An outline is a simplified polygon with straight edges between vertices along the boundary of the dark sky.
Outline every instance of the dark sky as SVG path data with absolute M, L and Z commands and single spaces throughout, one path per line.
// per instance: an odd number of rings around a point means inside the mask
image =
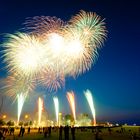
M 48 111 L 51 115 L 49 116 L 54 116 L 53 101 L 52 96 L 56 94 L 61 102 L 61 111 L 66 114 L 70 112 L 69 106 L 66 97 L 66 91 L 74 90 L 76 98 L 76 108 L 77 114 L 84 112 L 91 114 L 83 93 L 84 90 L 89 89 L 92 91 L 95 103 L 97 116 L 97 120 L 104 121 L 108 120 L 109 121 L 133 123 L 140 123 L 140 55 L 140 19 L 139 0 L 116 0 L 118 1 L 110 0 L 57 0 L 28 0 L 21 1 L 23 0 L 0 0 L 0 41 L 3 42 L 3 33 L 13 33 L 24 26 L 22 24 L 25 20 L 25 18 L 29 17 L 45 15 L 46 16 L 55 16 L 60 18 L 65 21 L 68 21 L 71 17 L 73 15 L 77 14 L 81 9 L 87 11 L 95 12 L 103 18 L 105 18 L 106 25 L 108 32 L 108 36 L 103 47 L 99 52 L 99 56 L 97 61 L 93 66 L 91 70 L 82 75 L 75 79 L 69 78 L 66 79 L 66 83 L 64 88 L 56 93 L 51 93 L 51 94 L 44 90 L 39 90 L 34 99 L 31 102 L 30 96 L 27 100 L 23 109 L 23 113 L 35 111 L 36 103 L 36 96 L 43 95 L 45 102 L 45 106 Z M 4 105 L 3 112 L 12 112 L 13 109 L 16 113 L 15 107 L 15 103 L 13 103 L 10 110 L 7 104 L 11 103 L 10 99 L 6 99 Z M 1 69 L 0 74 L 0 78 L 6 77 L 6 71 Z M 5 65 L 0 62 L 0 66 L 2 69 Z

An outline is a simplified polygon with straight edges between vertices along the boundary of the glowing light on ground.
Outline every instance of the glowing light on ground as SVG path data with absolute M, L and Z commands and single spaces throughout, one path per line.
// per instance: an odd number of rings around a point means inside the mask
M 70 107 L 73 115 L 74 121 L 76 120 L 76 116 L 75 105 L 75 99 L 74 92 L 72 90 L 71 92 L 67 92 L 67 98 L 69 102 Z
M 56 120 L 58 126 L 59 124 L 59 117 L 58 119 L 59 113 L 59 101 L 57 97 L 53 97 L 54 104 L 55 108 Z
M 94 104 L 92 94 L 90 91 L 91 90 L 86 90 L 84 93 L 87 100 L 92 113 L 94 124 L 95 127 L 96 125 L 96 116 Z
M 38 101 L 38 126 L 40 126 L 41 125 L 41 121 L 43 108 L 43 101 L 39 96 Z
M 18 111 L 18 115 L 17 113 L 18 117 L 17 123 L 19 123 L 20 118 L 22 110 L 26 96 L 22 93 L 17 95 Z

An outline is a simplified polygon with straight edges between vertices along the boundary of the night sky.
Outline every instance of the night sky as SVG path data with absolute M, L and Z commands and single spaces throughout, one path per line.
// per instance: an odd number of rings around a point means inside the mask
M 72 17 L 70 16 L 77 14 L 81 9 L 87 11 L 95 12 L 103 18 L 105 18 L 106 25 L 108 32 L 108 36 L 106 40 L 102 49 L 98 50 L 99 56 L 96 62 L 89 71 L 81 75 L 75 79 L 71 78 L 66 78 L 65 87 L 55 93 L 50 93 L 46 90 L 42 88 L 39 88 L 27 98 L 23 109 L 23 113 L 32 113 L 37 111 L 37 97 L 41 96 L 44 98 L 46 110 L 49 112 L 50 116 L 53 120 L 55 115 L 54 110 L 53 99 L 51 98 L 55 95 L 59 96 L 60 104 L 60 111 L 64 114 L 70 113 L 68 102 L 66 96 L 66 92 L 71 90 L 75 92 L 76 100 L 76 110 L 77 114 L 84 113 L 88 113 L 91 118 L 91 113 L 83 93 L 87 89 L 92 91 L 96 109 L 97 117 L 97 121 L 104 121 L 119 122 L 133 124 L 133 123 L 140 124 L 140 19 L 139 0 L 119 0 L 115 1 L 107 0 L 63 0 L 59 1 L 49 0 L 23 0 L 0 0 L 0 41 L 2 44 L 5 33 L 14 33 L 18 30 L 24 27 L 22 24 L 27 17 L 40 16 L 42 15 L 47 16 L 55 16 L 62 19 L 62 20 L 67 21 Z M 16 117 L 16 103 L 12 103 L 12 99 L 5 97 L 2 113 L 10 114 L 13 118 Z M 7 76 L 7 71 L 2 68 L 6 65 L 2 63 L 2 57 L 0 60 L 0 74 L 1 82 Z

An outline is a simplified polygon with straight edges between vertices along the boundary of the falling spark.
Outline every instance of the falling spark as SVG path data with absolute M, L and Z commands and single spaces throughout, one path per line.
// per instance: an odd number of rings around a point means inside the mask
M 18 118 L 17 122 L 19 123 L 20 118 L 22 110 L 26 96 L 22 93 L 17 95 L 18 109 Z
M 43 108 L 43 101 L 39 96 L 38 101 L 38 126 L 40 126 L 41 125 L 41 121 Z
M 67 92 L 67 98 L 69 102 L 70 106 L 73 116 L 74 120 L 76 120 L 76 116 L 75 107 L 75 101 L 74 92 L 72 90 L 71 92 Z
M 93 118 L 94 122 L 94 126 L 96 126 L 96 116 L 94 104 L 92 94 L 90 91 L 91 90 L 86 90 L 84 93 L 87 100 L 92 113 Z
M 56 118 L 57 126 L 59 123 L 58 117 L 59 115 L 59 101 L 57 97 L 53 97 L 54 104 L 55 108 Z

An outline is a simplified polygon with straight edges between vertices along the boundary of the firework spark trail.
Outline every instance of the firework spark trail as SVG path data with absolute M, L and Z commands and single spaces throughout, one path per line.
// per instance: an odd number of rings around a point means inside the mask
M 30 93 L 35 87 L 35 82 L 30 79 L 29 79 L 26 77 L 22 77 L 16 73 L 9 75 L 4 81 L 4 85 L 2 89 L 4 89 L 5 93 L 7 93 L 7 95 L 16 99 L 17 95 L 17 93 L 22 93 L 20 92 L 24 93 Z M 23 94 L 25 95 L 27 94 Z
M 46 39 L 48 35 L 49 34 L 54 33 L 63 34 L 62 29 L 63 28 L 66 26 L 66 23 L 62 20 L 61 19 L 54 16 L 55 17 L 45 16 L 36 16 L 32 18 L 28 18 L 24 24 L 25 24 L 25 28 L 24 29 L 27 33 L 32 34 L 38 35 L 40 37 L 41 35 L 41 39 L 43 36 L 43 39 Z
M 38 101 L 38 126 L 40 126 L 41 125 L 41 121 L 43 108 L 43 101 L 39 96 Z
M 17 122 L 19 123 L 20 118 L 22 110 L 26 96 L 22 93 L 17 95 L 18 109 L 18 115 L 17 113 L 18 118 Z
M 96 114 L 93 100 L 92 93 L 91 94 L 90 90 L 86 90 L 84 93 L 87 100 L 92 113 L 93 118 L 94 122 L 94 126 L 96 126 Z
M 59 101 L 57 97 L 53 97 L 54 104 L 55 108 L 56 118 L 57 126 L 59 123 L 58 117 L 59 115 Z
M 72 90 L 71 92 L 67 92 L 67 98 L 69 102 L 70 107 L 73 115 L 74 120 L 76 120 L 76 116 L 75 105 L 75 101 L 74 92 Z

